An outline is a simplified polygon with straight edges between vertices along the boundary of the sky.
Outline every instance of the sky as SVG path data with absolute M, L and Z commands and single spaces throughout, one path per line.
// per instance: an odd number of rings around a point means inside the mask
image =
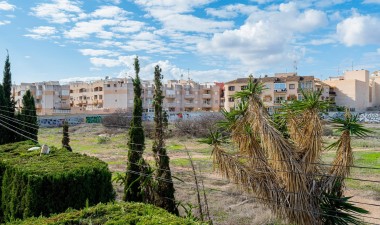
M 14 83 L 58 80 L 62 82 L 97 79 L 108 77 L 134 77 L 133 60 L 137 55 L 140 60 L 141 71 L 140 76 L 144 79 L 153 79 L 154 66 L 159 65 L 166 80 L 188 78 L 198 82 L 224 82 L 252 74 L 256 77 L 284 72 L 296 72 L 300 75 L 312 75 L 321 79 L 342 74 L 345 70 L 358 69 L 366 69 L 372 72 L 380 69 L 380 0 L 296 0 L 290 1 L 268 0 L 94 0 L 0 0 L 0 63 L 4 63 L 8 49 L 11 63 L 12 77 Z

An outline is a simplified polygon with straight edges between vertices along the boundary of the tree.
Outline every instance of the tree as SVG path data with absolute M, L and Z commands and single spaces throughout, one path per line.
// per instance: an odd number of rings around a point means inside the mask
M 21 111 L 21 119 L 23 122 L 23 129 L 22 129 L 27 137 L 32 140 L 37 141 L 38 141 L 38 124 L 36 110 L 34 97 L 32 95 L 30 90 L 27 90 L 24 95 L 22 101 L 23 107 Z
M 226 120 L 223 124 L 231 133 L 232 142 L 237 145 L 237 152 L 225 151 L 223 147 L 224 137 L 215 132 L 206 141 L 213 146 L 213 159 L 217 169 L 226 177 L 248 192 L 253 194 L 279 217 L 291 224 L 362 224 L 354 213 L 367 213 L 363 209 L 353 206 L 343 194 L 344 188 L 343 182 L 350 172 L 349 168 L 353 165 L 350 135 L 364 136 L 368 131 L 358 124 L 356 118 L 347 114 L 345 120 L 338 120 L 332 121 L 338 124 L 338 131 L 342 132 L 341 138 L 330 148 L 336 148 L 337 152 L 333 167 L 329 169 L 321 165 L 322 141 L 322 130 L 320 114 L 328 108 L 328 104 L 320 99 L 321 91 L 302 92 L 303 100 L 297 100 L 283 104 L 283 110 L 276 116 L 275 120 L 269 115 L 260 98 L 263 87 L 260 82 L 254 82 L 250 79 L 247 89 L 237 93 L 235 97 L 241 101 L 238 107 L 230 112 L 224 112 Z
M 141 182 L 144 178 L 144 174 L 142 174 L 143 168 L 146 165 L 142 156 L 145 146 L 145 140 L 144 131 L 142 125 L 142 110 L 143 112 L 141 95 L 142 93 L 141 82 L 139 76 L 140 67 L 138 57 L 134 58 L 135 78 L 133 79 L 134 93 L 134 105 L 132 119 L 130 126 L 129 132 L 128 149 L 129 147 L 128 156 L 128 162 L 125 180 L 124 195 L 123 199 L 126 201 L 137 202 L 143 202 L 144 198 L 142 193 Z
M 161 79 L 163 78 L 160 67 L 157 65 L 154 72 L 154 82 L 155 86 L 154 100 L 153 104 L 155 112 L 154 120 L 155 124 L 155 132 L 154 141 L 152 149 L 153 151 L 157 169 L 155 175 L 157 186 L 156 190 L 158 195 L 156 199 L 155 205 L 165 209 L 170 212 L 177 215 L 179 214 L 174 198 L 174 193 L 175 191 L 172 179 L 169 163 L 170 159 L 166 151 L 164 139 L 165 133 L 165 126 L 167 126 L 167 119 L 166 115 L 163 111 L 163 107 L 162 106 L 164 97 L 162 93 L 162 84 Z
M 2 113 L 1 114 L 6 117 L 9 122 L 10 125 L 6 125 L 9 127 L 16 127 L 14 122 L 13 120 L 15 117 L 15 105 L 13 100 L 11 96 L 12 83 L 11 79 L 12 77 L 11 70 L 11 66 L 9 58 L 9 54 L 7 51 L 7 56 L 5 62 L 3 73 L 3 82 L 2 86 L 3 92 L 3 104 L 0 105 L 0 108 Z M 2 126 L 1 130 L 2 136 L 2 140 L 3 142 L 1 144 L 11 143 L 17 140 L 17 135 L 12 131 Z
M 0 106 L 4 106 L 5 105 L 5 101 L 4 94 L 3 86 L 0 83 Z M 3 110 L 5 109 L 0 107 L 0 121 L 3 121 L 4 119 L 5 118 L 1 116 L 5 114 L 4 113 Z M 0 135 L 0 145 L 5 143 L 4 136 L 5 135 Z M 2 134 L 5 132 L 7 132 L 5 127 L 0 126 L 0 130 Z
M 63 132 L 62 143 L 62 147 L 65 148 L 71 152 L 72 152 L 72 149 L 70 145 L 69 144 L 70 140 L 69 135 L 69 126 L 67 121 L 65 121 L 63 125 Z

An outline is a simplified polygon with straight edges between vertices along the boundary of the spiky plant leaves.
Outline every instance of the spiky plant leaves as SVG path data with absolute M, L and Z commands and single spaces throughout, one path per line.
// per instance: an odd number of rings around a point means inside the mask
M 328 190 L 322 194 L 320 203 L 321 213 L 323 224 L 332 225 L 345 225 L 354 224 L 359 225 L 364 224 L 362 220 L 355 216 L 355 214 L 366 214 L 370 213 L 366 210 L 356 206 L 349 202 L 350 197 L 344 197 L 342 194 L 342 184 L 340 181 L 336 181 L 333 186 L 331 190 Z
M 209 136 L 206 138 L 200 139 L 198 142 L 207 144 L 213 146 L 219 146 L 221 145 L 229 142 L 228 137 L 223 135 L 221 131 L 215 130 L 217 131 L 210 131 Z

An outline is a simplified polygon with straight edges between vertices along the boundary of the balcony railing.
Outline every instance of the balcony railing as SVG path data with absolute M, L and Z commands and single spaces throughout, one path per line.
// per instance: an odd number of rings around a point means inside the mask
M 209 99 L 211 98 L 211 94 L 204 94 L 203 93 L 202 98 Z
M 211 108 L 212 107 L 211 103 L 203 103 L 202 106 L 204 108 Z
M 173 94 L 168 94 L 164 97 L 170 99 L 177 97 Z
M 190 99 L 194 98 L 194 94 L 187 94 L 183 97 L 186 99 Z
M 275 89 L 274 92 L 277 93 L 286 93 L 287 91 L 287 89 L 285 88 L 283 89 Z

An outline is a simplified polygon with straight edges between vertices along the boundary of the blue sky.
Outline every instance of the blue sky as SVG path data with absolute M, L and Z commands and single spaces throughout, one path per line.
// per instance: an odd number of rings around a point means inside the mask
M 7 48 L 9 50 L 12 65 L 13 81 L 17 83 L 53 80 L 68 81 L 72 80 L 102 78 L 106 76 L 115 77 L 133 76 L 133 58 L 138 54 L 141 65 L 141 76 L 145 79 L 152 79 L 154 65 L 159 64 L 162 68 L 165 79 L 180 79 L 181 74 L 198 82 L 217 81 L 226 81 L 239 77 L 244 77 L 251 73 L 257 76 L 270 75 L 277 72 L 293 72 L 296 66 L 299 75 L 312 75 L 324 79 L 350 69 L 366 69 L 373 71 L 380 69 L 380 0 L 296 0 L 292 1 L 262 0 L 219 1 L 215 0 L 37 0 L 30 1 L 18 0 L 0 0 L 0 63 L 4 62 Z

